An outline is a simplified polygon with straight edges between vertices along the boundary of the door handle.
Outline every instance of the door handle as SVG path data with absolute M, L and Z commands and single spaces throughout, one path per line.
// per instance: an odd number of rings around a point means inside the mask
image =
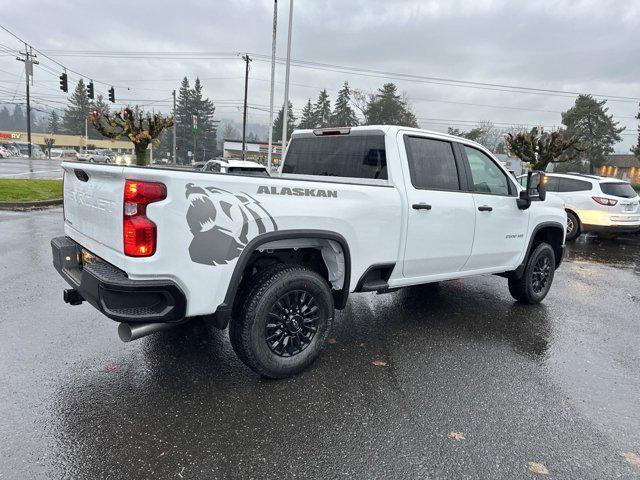
M 431 210 L 432 206 L 423 202 L 421 203 L 413 204 L 412 207 L 413 209 L 418 210 Z
M 493 208 L 489 206 L 483 205 L 484 206 L 479 206 L 478 209 L 480 211 L 486 211 L 490 212 L 494 209 Z

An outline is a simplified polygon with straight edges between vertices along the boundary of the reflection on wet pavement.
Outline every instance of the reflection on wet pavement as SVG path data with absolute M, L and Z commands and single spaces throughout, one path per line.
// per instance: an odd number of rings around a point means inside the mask
M 567 242 L 567 257 L 572 260 L 593 262 L 611 265 L 632 267 L 636 272 L 640 274 L 640 234 L 620 236 L 612 239 L 603 238 L 593 235 L 582 235 L 572 242 Z
M 553 478 L 635 478 L 640 472 L 620 452 L 640 452 L 640 413 L 637 407 L 640 388 L 640 280 L 634 273 L 640 248 L 635 239 L 579 241 L 568 246 L 568 259 L 557 272 L 552 292 L 543 304 L 531 307 L 513 303 L 503 277 L 488 276 L 404 289 L 387 295 L 364 294 L 352 296 L 346 309 L 337 315 L 331 343 L 313 368 L 294 378 L 281 381 L 260 380 L 235 357 L 226 333 L 196 322 L 125 345 L 116 338 L 115 325 L 87 306 L 67 307 L 60 298 L 64 283 L 55 276 L 46 239 L 58 235 L 60 210 L 0 216 L 2 253 L 0 268 L 0 297 L 12 299 L 0 305 L 0 370 L 6 376 L 0 398 L 3 413 L 0 478 L 339 478 L 523 478 L 529 461 L 543 463 Z M 460 432 L 465 440 L 451 440 L 450 432 Z

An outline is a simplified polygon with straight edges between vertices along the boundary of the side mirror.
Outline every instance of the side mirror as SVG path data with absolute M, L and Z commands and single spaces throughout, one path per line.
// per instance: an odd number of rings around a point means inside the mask
M 546 198 L 546 190 L 545 186 L 547 182 L 547 178 L 544 172 L 536 171 L 528 172 L 526 190 L 520 192 L 520 196 L 517 200 L 518 207 L 523 210 L 529 208 L 532 201 L 544 201 Z

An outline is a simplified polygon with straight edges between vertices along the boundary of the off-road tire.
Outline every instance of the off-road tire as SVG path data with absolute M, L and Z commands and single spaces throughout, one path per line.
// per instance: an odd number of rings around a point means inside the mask
M 513 298 L 521 303 L 530 304 L 536 304 L 542 301 L 548 293 L 554 278 L 555 268 L 555 254 L 553 249 L 548 243 L 542 242 L 537 245 L 529 256 L 523 273 L 520 278 L 515 277 L 510 277 L 508 281 L 509 291 Z M 540 276 L 535 274 L 540 267 L 545 268 L 540 263 L 548 265 L 548 272 L 543 286 L 539 291 L 540 283 L 537 283 L 536 277 Z
M 268 268 L 250 278 L 240 295 L 241 304 L 237 305 L 236 312 L 230 323 L 229 332 L 232 347 L 241 361 L 258 374 L 270 378 L 284 378 L 292 376 L 304 370 L 318 357 L 332 326 L 334 314 L 334 306 L 330 288 L 326 280 L 316 272 L 302 266 L 278 264 Z M 318 308 L 318 318 L 315 333 L 303 350 L 291 356 L 280 356 L 271 349 L 266 338 L 267 321 L 278 300 L 288 293 L 302 291 L 312 296 Z
M 569 241 L 573 240 L 579 236 L 581 232 L 580 222 L 576 214 L 572 213 L 574 212 L 567 211 L 567 218 L 568 224 L 573 225 L 573 229 L 570 231 L 567 230 L 566 235 L 566 240 Z

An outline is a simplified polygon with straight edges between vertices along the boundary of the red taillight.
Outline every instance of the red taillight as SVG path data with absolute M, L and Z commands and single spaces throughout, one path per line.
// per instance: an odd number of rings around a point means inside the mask
M 123 232 L 124 252 L 127 256 L 140 257 L 152 256 L 155 252 L 156 248 L 157 231 L 155 223 L 146 217 L 146 206 L 150 203 L 166 199 L 166 185 L 156 182 L 146 182 L 134 180 L 126 180 L 124 191 L 123 224 Z
M 614 206 L 619 202 L 616 200 L 602 197 L 592 196 L 593 200 L 597 202 L 598 204 L 606 206 Z

